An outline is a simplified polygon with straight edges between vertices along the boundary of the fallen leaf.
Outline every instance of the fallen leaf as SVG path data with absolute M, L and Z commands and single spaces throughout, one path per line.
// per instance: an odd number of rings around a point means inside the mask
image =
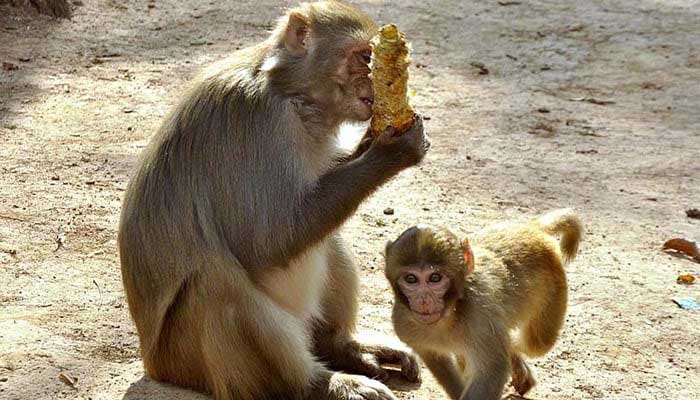
M 2 66 L 3 70 L 7 71 L 11 71 L 19 69 L 19 67 L 15 64 L 8 62 L 2 62 Z
M 122 56 L 121 52 L 117 51 L 105 50 L 98 55 L 98 57 L 107 58 L 113 58 L 120 57 Z
M 590 97 L 575 97 L 577 98 L 572 98 L 568 99 L 571 101 L 580 102 L 587 102 L 592 104 L 601 105 L 606 105 L 615 104 L 615 102 L 610 100 L 602 100 Z
M 645 82 L 640 86 L 644 89 L 647 89 L 658 90 L 662 89 L 662 86 L 659 84 L 651 82 Z
M 6 253 L 13 256 L 17 254 L 17 251 L 14 249 L 10 249 L 0 248 L 0 253 Z
M 470 64 L 471 66 L 476 68 L 479 69 L 479 74 L 481 75 L 485 75 L 489 74 L 490 71 L 489 70 L 483 63 L 479 62 L 471 62 Z
M 700 219 L 700 209 L 693 208 L 685 211 L 688 218 L 696 219 Z
M 698 262 L 700 262 L 700 250 L 697 242 L 688 239 L 680 238 L 675 238 L 665 242 L 661 250 L 673 250 L 684 254 L 692 258 Z
M 64 383 L 69 386 L 76 389 L 76 385 L 78 380 L 76 377 L 72 377 L 69 375 L 65 373 L 61 372 L 58 376 L 59 379 Z
M 583 136 L 600 137 L 604 137 L 604 136 L 595 132 L 589 131 L 584 130 L 577 133 L 581 136 Z
M 694 276 L 689 274 L 682 274 L 677 277 L 677 283 L 682 284 L 693 284 L 696 280 Z

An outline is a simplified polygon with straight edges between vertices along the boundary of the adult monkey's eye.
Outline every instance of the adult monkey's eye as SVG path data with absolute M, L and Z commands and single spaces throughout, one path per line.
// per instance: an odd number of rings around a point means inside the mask
M 412 274 L 409 274 L 404 277 L 405 282 L 409 283 L 410 284 L 414 284 L 418 282 L 418 279 L 416 275 Z
M 441 274 L 437 273 L 432 273 L 429 277 L 429 281 L 433 283 L 435 283 L 440 282 L 442 277 Z
M 364 52 L 366 53 L 362 53 L 362 60 L 367 64 L 369 64 L 371 61 L 371 53 L 369 52 Z

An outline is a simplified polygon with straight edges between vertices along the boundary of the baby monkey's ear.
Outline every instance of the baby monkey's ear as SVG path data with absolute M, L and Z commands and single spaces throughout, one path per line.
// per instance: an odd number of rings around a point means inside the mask
M 384 253 L 385 258 L 388 254 L 390 248 L 393 244 L 394 243 L 390 240 L 386 242 Z
M 467 238 L 464 238 L 461 242 L 461 247 L 464 259 L 464 261 L 467 266 L 467 270 L 465 274 L 466 276 L 474 272 L 475 266 L 474 256 L 471 247 Z

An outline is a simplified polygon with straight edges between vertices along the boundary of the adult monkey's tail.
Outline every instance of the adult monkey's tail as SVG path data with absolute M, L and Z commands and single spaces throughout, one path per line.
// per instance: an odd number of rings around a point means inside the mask
M 567 263 L 574 259 L 577 253 L 583 230 L 582 223 L 577 214 L 572 209 L 560 209 L 549 212 L 539 217 L 536 221 L 543 231 L 553 236 L 560 236 L 560 247 L 565 263 Z

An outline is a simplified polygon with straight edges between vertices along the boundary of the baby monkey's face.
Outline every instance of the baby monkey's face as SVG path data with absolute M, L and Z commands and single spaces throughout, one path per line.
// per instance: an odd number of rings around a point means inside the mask
M 406 230 L 394 241 L 388 242 L 385 249 L 386 261 L 385 275 L 391 284 L 396 296 L 395 307 L 407 307 L 416 320 L 422 323 L 432 324 L 448 316 L 447 313 L 463 295 L 465 277 L 473 271 L 474 265 L 473 254 L 467 240 L 459 240 L 457 236 L 445 228 L 439 228 L 426 225 L 417 225 Z
M 432 265 L 425 264 L 404 267 L 398 281 L 398 285 L 401 291 L 408 300 L 409 307 L 414 314 L 421 322 L 428 323 L 434 323 L 442 318 L 445 308 L 445 296 L 450 286 L 450 278 L 442 272 L 439 268 Z

